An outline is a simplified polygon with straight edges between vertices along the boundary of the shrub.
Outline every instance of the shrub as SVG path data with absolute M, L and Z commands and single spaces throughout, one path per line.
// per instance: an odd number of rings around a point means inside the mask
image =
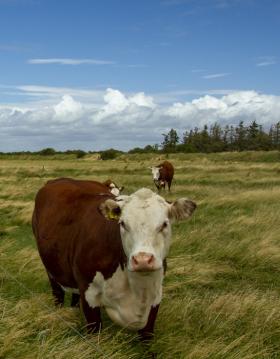
M 109 150 L 102 151 L 100 154 L 100 158 L 103 160 L 115 159 L 118 155 L 119 156 L 122 152 L 119 151 L 114 149 L 107 149 Z
M 81 150 L 77 150 L 75 151 L 76 155 L 76 158 L 79 159 L 85 157 L 87 153 L 85 151 Z
M 51 148 L 47 148 L 43 149 L 40 151 L 39 152 L 40 155 L 44 156 L 55 155 L 56 153 L 55 149 Z

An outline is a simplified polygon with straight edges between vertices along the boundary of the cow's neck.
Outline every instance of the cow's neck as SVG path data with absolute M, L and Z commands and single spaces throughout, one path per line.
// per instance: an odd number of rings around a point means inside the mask
M 113 321 L 124 327 L 137 330 L 144 328 L 147 322 L 151 307 L 159 304 L 162 296 L 162 291 L 163 269 L 147 274 L 127 271 L 127 267 L 122 268 L 119 266 L 111 278 L 105 280 L 101 272 L 97 272 L 92 283 L 89 286 L 85 294 L 85 297 L 89 305 L 93 308 L 100 306 L 104 306 L 108 314 Z
M 156 271 L 148 273 L 127 271 L 127 276 L 130 290 L 137 299 L 141 301 L 142 304 L 151 305 L 155 306 L 160 303 L 162 294 L 163 269 L 161 269 Z

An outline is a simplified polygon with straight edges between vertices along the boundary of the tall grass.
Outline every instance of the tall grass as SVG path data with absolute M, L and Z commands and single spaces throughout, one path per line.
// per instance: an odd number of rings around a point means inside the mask
M 156 323 L 155 334 L 151 349 L 161 358 L 221 359 L 280 358 L 280 240 L 279 220 L 280 198 L 280 172 L 279 153 L 250 153 L 237 154 L 182 154 L 168 156 L 175 167 L 175 178 L 171 193 L 162 193 L 169 201 L 183 196 L 191 198 L 198 203 L 198 208 L 191 221 L 173 225 L 173 242 L 169 256 L 167 273 L 164 283 L 164 295 Z M 103 162 L 88 158 L 77 160 L 71 157 L 55 158 L 28 157 L 24 159 L 3 157 L 0 161 L 0 358 L 15 359 L 44 358 L 145 358 L 148 351 L 138 341 L 135 334 L 120 328 L 112 323 L 103 312 L 104 330 L 96 335 L 87 335 L 84 329 L 85 322 L 79 309 L 68 307 L 55 309 L 46 275 L 35 246 L 30 224 L 34 198 L 37 191 L 47 180 L 59 176 L 66 176 L 84 179 L 95 179 L 103 181 L 110 177 L 125 188 L 125 192 L 130 193 L 143 186 L 154 189 L 148 167 L 162 160 L 164 156 L 125 155 L 116 160 Z

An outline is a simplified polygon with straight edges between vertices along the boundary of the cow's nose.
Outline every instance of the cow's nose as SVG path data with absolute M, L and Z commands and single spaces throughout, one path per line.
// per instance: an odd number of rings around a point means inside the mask
M 131 259 L 131 266 L 133 271 L 151 271 L 155 269 L 155 259 L 154 255 L 150 253 L 140 252 L 136 255 L 133 255 Z

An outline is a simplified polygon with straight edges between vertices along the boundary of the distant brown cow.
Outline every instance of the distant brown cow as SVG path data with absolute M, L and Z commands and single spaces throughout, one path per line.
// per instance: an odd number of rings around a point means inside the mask
M 172 203 L 168 203 L 161 197 L 148 189 L 141 189 L 129 196 L 116 197 L 104 189 L 98 194 L 97 186 L 90 181 L 79 181 L 62 179 L 58 181 L 51 181 L 41 188 L 36 196 L 32 222 L 33 231 L 37 241 L 38 249 L 48 275 L 56 303 L 62 304 L 64 300 L 64 290 L 68 289 L 80 294 L 82 306 L 89 330 L 98 331 L 101 327 L 100 307 L 104 307 L 112 320 L 124 327 L 139 331 L 143 339 L 150 338 L 162 296 L 162 285 L 165 263 L 171 240 L 171 223 L 191 216 L 196 206 L 194 202 L 184 198 L 179 199 Z
M 172 164 L 168 161 L 164 161 L 164 162 L 157 166 L 151 167 L 153 179 L 156 186 L 159 191 L 162 187 L 163 188 L 165 189 L 166 182 L 168 184 L 168 188 L 170 192 L 170 189 L 174 174 L 174 168 Z

